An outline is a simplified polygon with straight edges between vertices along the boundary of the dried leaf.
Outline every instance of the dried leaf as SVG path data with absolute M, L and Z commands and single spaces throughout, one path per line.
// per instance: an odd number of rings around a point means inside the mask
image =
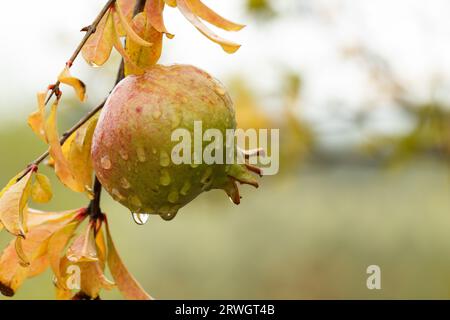
M 177 5 L 177 1 L 175 0 L 164 0 L 164 1 L 168 6 L 172 7 L 176 7 Z
M 45 101 L 47 96 L 47 92 L 41 92 L 37 94 L 38 108 L 38 110 L 32 113 L 28 118 L 28 123 L 31 128 L 36 135 L 42 140 L 46 143 L 45 132 Z
M 27 209 L 23 210 L 27 212 L 27 225 L 29 229 L 32 229 L 45 224 L 53 224 L 60 223 L 65 224 L 70 222 L 78 217 L 81 217 L 86 215 L 85 209 L 79 209 L 60 212 L 46 212 L 30 208 L 25 208 Z
M 158 32 L 166 34 L 167 37 L 171 39 L 175 36 L 174 35 L 168 32 L 166 28 L 164 23 L 163 14 L 165 3 L 163 0 L 155 0 L 153 1 L 147 1 L 146 3 L 145 10 L 147 17 L 154 29 L 156 29 Z
M 125 63 L 125 64 L 129 64 L 132 65 L 137 68 L 135 64 L 130 58 L 128 54 L 124 48 L 121 41 L 119 37 L 118 29 L 120 25 L 120 23 L 116 22 L 119 20 L 115 19 L 113 24 L 114 38 L 114 46 L 119 53 L 122 57 Z M 115 12 L 113 15 L 116 16 Z
M 133 20 L 133 26 L 136 31 L 143 38 L 153 43 L 153 47 L 144 47 L 131 39 L 128 39 L 126 47 L 126 51 L 131 62 L 129 61 L 125 61 L 125 75 L 136 74 L 143 74 L 145 70 L 155 65 L 161 56 L 162 48 L 162 34 L 155 29 L 147 18 L 145 13 L 139 13 Z
M 200 18 L 222 29 L 229 31 L 238 31 L 245 27 L 245 25 L 238 24 L 230 21 L 224 18 L 205 5 L 201 0 L 189 0 L 188 4 L 194 14 Z
M 24 236 L 27 230 L 23 212 L 30 194 L 31 178 L 34 172 L 30 171 L 27 175 L 4 191 L 0 199 L 0 221 L 7 231 L 16 236 Z
M 117 2 L 121 9 L 127 21 L 131 22 L 136 4 L 136 0 L 117 0 Z M 121 37 L 126 36 L 126 32 L 124 28 L 120 24 L 120 20 L 119 16 L 115 15 L 114 20 L 115 22 L 118 27 L 117 31 L 119 36 Z
M 48 241 L 52 234 L 64 226 L 68 222 L 64 220 L 57 220 L 53 222 L 48 222 L 37 226 L 29 231 L 26 235 L 26 239 L 15 238 L 3 252 L 0 258 L 0 291 L 7 296 L 12 296 L 27 277 L 36 275 L 37 271 L 42 270 L 43 266 L 38 264 L 46 263 L 41 258 L 45 256 L 47 249 Z M 26 268 L 20 265 L 25 256 L 31 267 Z M 20 256 L 16 250 L 19 246 Z M 17 246 L 17 240 L 21 242 Z
M 68 250 L 67 257 L 71 263 L 72 262 L 76 263 L 87 262 L 98 261 L 94 232 L 93 224 L 90 222 L 84 232 L 75 239 L 73 243 Z
M 120 7 L 116 1 L 116 3 L 114 9 L 117 13 L 120 20 L 121 25 L 123 26 L 128 37 L 127 40 L 131 39 L 135 42 L 142 46 L 147 47 L 153 46 L 152 45 L 152 43 L 148 42 L 140 37 L 133 29 L 130 25 Z
M 97 27 L 96 32 L 91 36 L 83 47 L 82 54 L 87 63 L 94 66 L 102 66 L 110 57 L 113 46 L 114 39 L 113 38 L 113 23 L 110 11 L 102 19 L 100 23 Z
M 63 258 L 60 263 L 60 270 L 67 270 L 68 267 L 72 265 L 78 267 L 80 271 L 80 281 L 79 285 L 80 293 L 94 299 L 98 297 L 101 290 L 104 289 L 108 290 L 112 289 L 115 285 L 114 283 L 107 279 L 104 273 L 106 254 L 106 246 L 105 246 L 103 234 L 100 227 L 95 240 L 95 248 L 98 259 L 97 261 L 85 261 L 71 262 L 69 255 Z M 64 274 L 59 282 L 63 281 L 67 282 L 65 275 Z M 94 224 L 91 224 L 93 231 L 94 229 Z
M 72 76 L 70 72 L 69 67 L 66 66 L 57 79 L 62 83 L 70 86 L 74 89 L 77 96 L 80 101 L 85 101 L 86 95 L 86 86 L 82 81 L 77 78 Z
M 108 223 L 106 223 L 107 238 L 108 252 L 108 257 L 107 259 L 109 268 L 118 288 L 126 299 L 133 300 L 152 300 L 152 297 L 145 292 L 145 291 L 136 280 L 129 272 L 123 263 L 120 257 L 117 252 L 113 241 L 111 235 Z
M 98 120 L 100 112 L 98 112 L 79 129 L 70 136 L 65 142 L 62 147 L 62 152 L 70 167 L 73 175 L 79 184 L 83 185 L 85 190 L 90 194 L 90 187 L 93 182 L 93 167 L 91 157 L 91 151 L 93 136 Z
M 38 258 L 34 261 L 32 262 L 28 268 L 27 278 L 32 278 L 41 274 L 49 267 L 49 261 L 48 257 L 45 255 Z
M 31 196 L 33 200 L 34 201 L 38 203 L 46 203 L 50 201 L 53 195 L 51 186 L 49 178 L 43 174 L 37 173 L 35 177 L 36 180 L 33 184 L 31 191 Z
M 217 35 L 211 30 L 203 23 L 202 23 L 192 11 L 188 4 L 187 4 L 186 0 L 177 0 L 177 5 L 180 11 L 192 25 L 196 27 L 202 34 L 212 41 L 218 44 L 222 47 L 225 52 L 229 53 L 233 53 L 237 51 L 240 47 L 240 45 L 222 38 Z
M 80 223 L 78 220 L 69 224 L 62 228 L 52 235 L 49 240 L 48 247 L 48 253 L 47 253 L 50 265 L 52 269 L 56 279 L 57 285 L 62 288 L 65 288 L 62 275 L 60 269 L 60 261 L 63 255 L 64 250 L 71 239 Z
M 52 106 L 50 114 L 46 122 L 45 129 L 47 140 L 49 144 L 49 150 L 50 156 L 54 159 L 55 163 L 55 172 L 58 177 L 62 183 L 72 190 L 76 192 L 83 192 L 85 188 L 82 182 L 78 181 L 75 177 L 72 171 L 69 163 L 63 154 L 59 139 L 59 135 L 57 129 L 57 116 L 58 100 Z
M 22 243 L 22 237 L 17 237 L 15 243 L 15 248 L 17 255 L 19 259 L 19 264 L 23 267 L 27 267 L 31 264 L 30 263 L 24 251 Z

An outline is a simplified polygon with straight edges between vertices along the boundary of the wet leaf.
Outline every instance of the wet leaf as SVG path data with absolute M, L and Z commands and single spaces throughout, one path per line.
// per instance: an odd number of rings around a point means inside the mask
M 28 172 L 21 180 L 12 185 L 4 191 L 0 198 L 0 221 L 7 231 L 16 236 L 24 236 L 27 230 L 23 212 L 30 194 L 31 179 L 33 171 Z
M 46 143 L 45 132 L 45 101 L 47 96 L 47 92 L 41 92 L 37 94 L 38 108 L 38 110 L 32 113 L 28 118 L 28 124 L 36 135 L 42 140 Z
M 72 190 L 76 192 L 82 192 L 86 189 L 82 182 L 78 181 L 75 177 L 72 171 L 69 163 L 63 154 L 59 136 L 57 129 L 57 116 L 58 100 L 52 106 L 50 114 L 46 122 L 45 129 L 47 140 L 49 144 L 49 150 L 50 156 L 54 159 L 55 163 L 55 172 L 58 177 L 62 183 Z
M 129 272 L 123 263 L 115 247 L 110 231 L 108 223 L 106 223 L 107 238 L 108 252 L 108 257 L 107 259 L 109 268 L 118 288 L 126 299 L 133 300 L 150 300 L 153 298 L 145 292 L 145 291 L 136 280 Z
M 116 3 L 114 9 L 118 16 L 119 17 L 121 26 L 124 28 L 127 35 L 127 40 L 132 40 L 140 45 L 145 47 L 149 47 L 153 44 L 143 39 L 134 31 L 121 9 L 117 2 Z
M 188 4 L 194 14 L 200 18 L 210 23 L 215 26 L 228 31 L 238 31 L 245 27 L 245 25 L 238 24 L 230 21 L 224 18 L 205 5 L 202 1 L 198 0 L 189 0 Z
M 77 96 L 80 101 L 85 101 L 86 95 L 86 86 L 82 81 L 77 78 L 72 76 L 70 72 L 69 67 L 65 67 L 64 69 L 59 76 L 58 79 L 61 83 L 71 86 L 74 90 Z
M 166 28 L 164 23 L 163 14 L 165 3 L 163 0 L 156 0 L 152 1 L 148 1 L 146 2 L 145 11 L 148 19 L 150 23 L 156 31 L 166 34 L 167 37 L 171 39 L 175 36 L 174 35 L 168 32 Z
M 94 66 L 102 66 L 110 57 L 113 46 L 114 37 L 113 30 L 113 22 L 110 11 L 102 19 L 100 23 L 97 28 L 96 32 L 91 36 L 83 47 L 82 54 L 87 63 Z
M 237 51 L 240 47 L 240 45 L 230 41 L 222 38 L 217 35 L 198 19 L 196 15 L 193 13 L 186 0 L 177 0 L 177 5 L 180 11 L 190 23 L 194 26 L 205 36 L 212 41 L 218 44 L 222 47 L 225 52 L 229 53 L 233 53 Z
M 161 56 L 162 46 L 162 34 L 155 29 L 147 18 L 145 13 L 139 13 L 133 20 L 133 26 L 137 33 L 143 38 L 153 43 L 153 47 L 144 47 L 137 43 L 131 39 L 128 39 L 126 49 L 127 54 L 132 63 L 129 61 L 125 62 L 125 75 L 136 74 L 143 74 L 145 70 L 155 65 Z
M 49 178 L 43 174 L 37 173 L 35 176 L 35 181 L 33 184 L 31 191 L 31 196 L 34 202 L 41 203 L 46 203 L 50 201 L 53 195 L 51 186 Z

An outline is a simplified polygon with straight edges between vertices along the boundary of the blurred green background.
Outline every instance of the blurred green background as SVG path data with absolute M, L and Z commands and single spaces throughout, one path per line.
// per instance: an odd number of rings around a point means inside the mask
M 241 206 L 234 206 L 222 191 L 213 191 L 202 195 L 186 207 L 171 223 L 153 216 L 145 226 L 135 225 L 129 212 L 104 193 L 102 207 L 108 215 L 119 252 L 130 270 L 150 294 L 159 299 L 311 299 L 450 298 L 450 100 L 444 93 L 448 88 L 444 64 L 424 67 L 431 76 L 415 77 L 411 85 L 411 71 L 384 52 L 378 42 L 343 41 L 332 50 L 343 59 L 332 62 L 336 69 L 322 70 L 310 69 L 306 66 L 316 53 L 307 46 L 308 40 L 295 23 L 314 30 L 327 26 L 335 31 L 333 20 L 345 19 L 347 11 L 333 1 L 230 1 L 230 12 L 238 12 L 250 26 L 249 34 L 261 38 L 261 32 L 272 37 L 289 25 L 284 37 L 288 37 L 293 51 L 306 51 L 306 57 L 295 57 L 278 64 L 271 54 L 252 61 L 252 42 L 235 61 L 238 66 L 250 65 L 248 72 L 255 74 L 251 67 L 272 70 L 277 76 L 263 81 L 238 70 L 222 70 L 234 64 L 233 57 L 225 57 L 215 46 L 211 50 L 225 67 L 216 71 L 230 90 L 236 106 L 239 126 L 243 128 L 281 128 L 281 170 L 278 176 L 262 177 L 259 190 L 243 186 Z M 45 146 L 28 129 L 24 115 L 35 109 L 33 89 L 28 88 L 24 100 L 9 100 L 2 105 L 5 116 L 0 122 L 0 185 L 4 184 L 44 150 Z M 54 299 L 54 293 L 50 271 L 26 282 L 13 299 Z M 63 210 L 85 206 L 88 200 L 63 188 L 46 167 L 55 190 L 54 200 L 44 209 Z M 82 74 L 95 98 L 104 95 L 115 74 L 116 56 L 104 70 Z M 79 119 L 96 100 L 82 106 L 67 99 L 60 113 L 60 130 L 68 128 Z M 367 290 L 366 267 L 380 265 L 382 290 Z M 192 57 L 182 61 L 183 54 L 189 57 L 189 51 L 173 54 L 169 46 L 162 62 L 180 61 L 199 64 Z M 328 77 L 337 78 L 336 91 L 349 100 L 332 97 L 322 86 Z M 365 80 L 357 76 L 359 87 L 354 87 L 352 72 L 341 75 L 339 68 L 351 64 L 358 67 Z M 371 10 L 372 1 L 341 1 L 353 9 L 357 2 L 366 9 Z M 121 299 L 116 290 L 102 293 L 103 299 Z M 401 10 L 403 1 L 391 1 L 401 5 L 390 7 L 386 3 L 378 5 L 386 10 Z M 4 231 L 0 236 L 1 248 L 11 239 Z M 434 1 L 435 6 L 423 15 L 440 12 L 439 1 Z M 428 5 L 423 1 L 412 1 L 417 8 Z M 205 57 L 204 69 L 215 69 Z M 203 43 L 204 39 L 186 37 L 191 41 Z M 44 60 L 43 64 L 55 67 L 54 62 Z M 23 96 L 16 88 L 10 95 Z M 388 111 L 379 119 L 379 109 Z M 424 28 L 413 16 L 411 21 Z M 444 73 L 436 76 L 434 67 Z M 426 93 L 417 97 L 418 89 Z M 17 110 L 14 117 L 8 110 Z M 448 22 L 446 15 L 438 17 Z M 439 61 L 432 54 L 431 61 Z M 397 11 L 399 20 L 403 11 Z M 449 29 L 442 36 L 447 38 Z

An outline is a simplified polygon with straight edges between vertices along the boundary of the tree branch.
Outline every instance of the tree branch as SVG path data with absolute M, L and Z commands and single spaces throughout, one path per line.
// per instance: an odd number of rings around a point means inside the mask
M 94 21 L 91 25 L 82 29 L 82 31 L 86 31 L 85 35 L 77 47 L 72 55 L 66 63 L 66 65 L 70 68 L 80 53 L 83 47 L 86 43 L 91 35 L 95 33 L 98 26 L 100 22 L 112 5 L 115 4 L 116 0 L 109 0 L 102 9 Z M 46 105 L 54 95 L 59 91 L 60 81 L 58 80 L 55 84 L 51 86 L 51 92 L 45 103 Z

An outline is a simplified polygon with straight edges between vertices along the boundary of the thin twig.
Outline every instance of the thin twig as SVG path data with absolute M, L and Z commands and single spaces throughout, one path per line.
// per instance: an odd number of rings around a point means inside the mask
M 70 68 L 78 56 L 91 35 L 95 33 L 98 26 L 103 18 L 110 8 L 117 0 L 109 0 L 102 9 L 92 24 L 88 27 L 82 29 L 82 31 L 86 31 L 85 35 L 79 44 L 70 58 L 66 63 L 66 66 Z M 55 84 L 51 86 L 51 92 L 45 103 L 46 105 L 50 101 L 53 96 L 59 91 L 60 81 L 58 80 Z

